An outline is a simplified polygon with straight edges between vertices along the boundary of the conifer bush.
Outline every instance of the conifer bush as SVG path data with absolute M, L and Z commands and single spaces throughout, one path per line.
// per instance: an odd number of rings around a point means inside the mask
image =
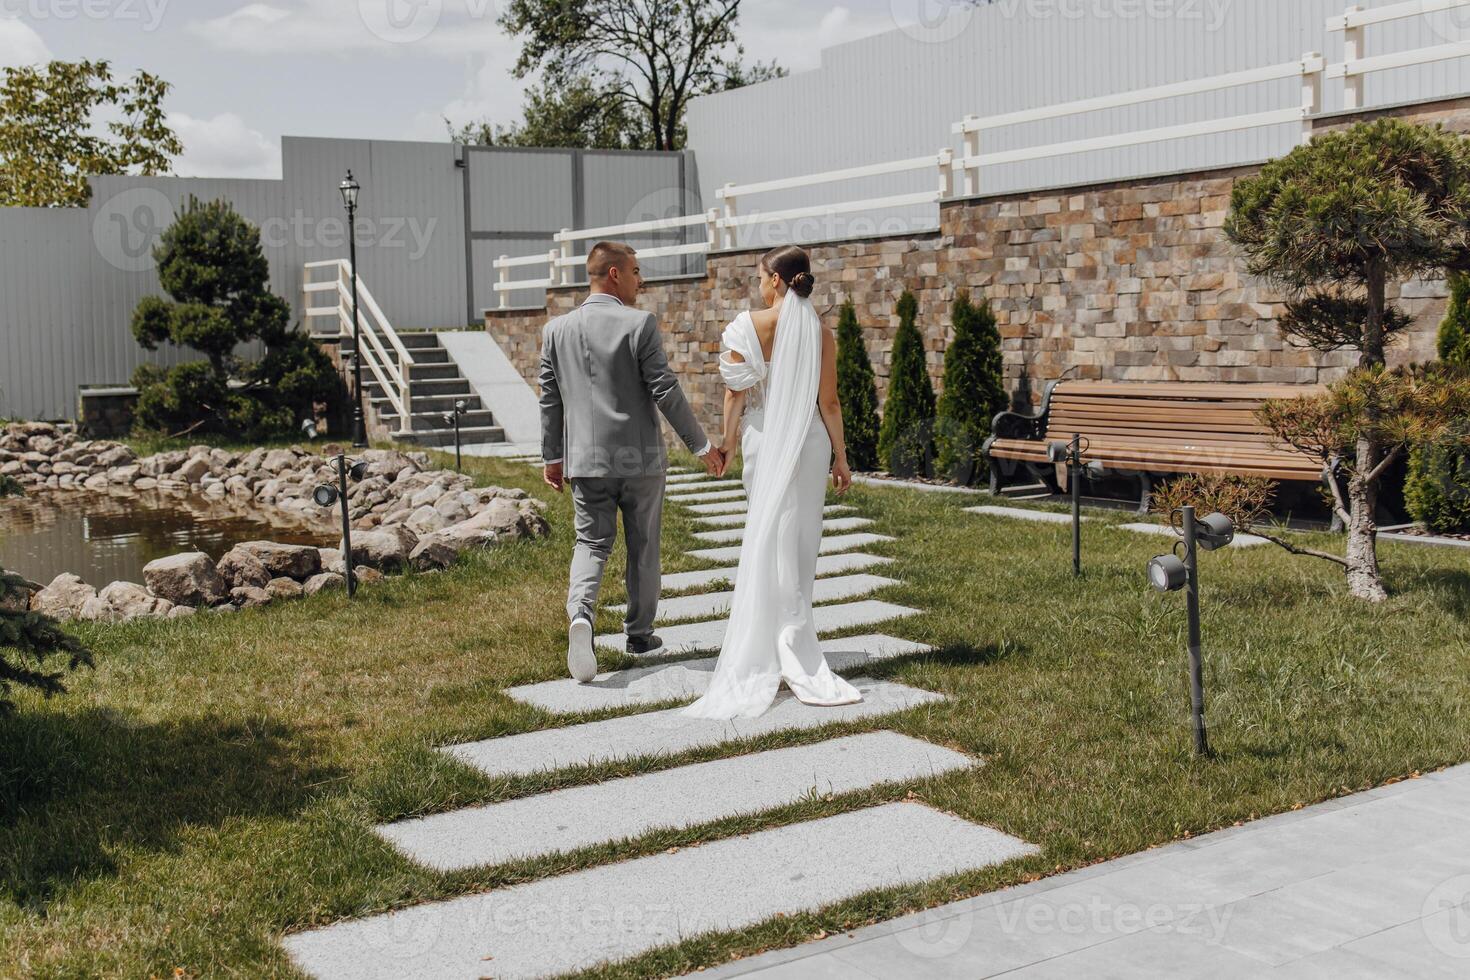
M 878 446 L 880 459 L 891 474 L 902 477 L 931 475 L 933 460 L 933 433 L 935 414 L 935 395 L 927 367 L 923 338 L 916 324 L 917 300 L 910 291 L 905 290 L 896 304 L 899 323 L 893 346 L 887 399 L 884 406 Z
M 1006 408 L 1008 400 L 1003 387 L 1003 364 L 996 319 L 987 301 L 972 302 L 968 292 L 961 290 L 952 304 L 951 322 L 953 334 L 945 355 L 942 393 L 938 401 L 936 437 L 937 473 L 963 485 L 969 485 L 983 469 L 982 446 L 989 434 L 994 416 Z
M 1405 501 L 1411 516 L 1432 531 L 1440 533 L 1470 533 L 1470 453 L 1463 444 L 1465 431 L 1457 431 L 1449 440 L 1417 446 L 1412 453 L 1405 488 Z M 1439 369 L 1460 373 L 1470 371 L 1470 276 L 1454 272 L 1450 277 L 1451 297 L 1437 337 L 1437 350 L 1441 363 Z
M 876 379 L 853 303 L 849 299 L 840 308 L 837 330 L 837 383 L 842 409 L 849 464 L 854 471 L 870 471 L 879 469 L 878 451 L 879 421 Z
M 257 230 L 224 201 L 202 203 L 192 197 L 174 223 L 163 232 L 154 250 L 160 281 L 173 302 L 157 296 L 145 297 L 134 311 L 131 330 L 141 346 L 152 351 L 164 342 L 198 351 L 205 359 L 166 369 L 151 365 L 140 366 L 132 382 L 140 391 L 134 419 L 140 429 L 174 433 L 210 433 L 253 440 L 292 436 L 301 419 L 314 416 L 317 404 L 334 413 L 345 400 L 344 388 L 329 358 L 309 336 L 290 327 L 288 304 L 269 290 L 269 271 Z M 259 362 L 249 363 L 235 353 L 241 345 L 261 341 L 267 352 Z

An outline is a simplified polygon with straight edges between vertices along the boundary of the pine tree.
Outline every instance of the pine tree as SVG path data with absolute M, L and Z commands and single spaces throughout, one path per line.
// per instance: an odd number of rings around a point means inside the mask
M 916 324 L 917 302 L 912 293 L 906 290 L 896 303 L 899 322 L 893 346 L 887 399 L 884 406 L 879 442 L 880 459 L 894 476 L 930 475 L 933 458 L 933 428 L 935 412 L 935 395 L 927 367 L 923 338 Z
M 1003 363 L 996 320 L 987 300 L 973 304 L 967 291 L 961 290 L 953 303 L 951 318 L 953 337 L 946 351 L 942 394 L 939 399 L 936 435 L 938 473 L 962 485 L 971 484 L 976 473 L 983 471 L 981 446 L 989 434 L 993 417 L 1007 406 L 1007 399 L 1003 385 Z
M 1448 277 L 1451 293 L 1445 316 L 1439 328 L 1437 339 L 1437 352 L 1440 359 L 1446 363 L 1463 367 L 1470 367 L 1470 276 L 1463 273 L 1453 273 Z
M 837 332 L 837 385 L 842 408 L 849 465 L 855 471 L 878 470 L 878 446 L 879 423 L 876 379 L 853 303 L 849 300 L 842 305 L 839 314 Z
M 53 656 L 59 655 L 67 657 L 67 669 L 73 670 L 92 663 L 89 652 L 74 638 L 67 634 L 53 618 L 28 610 L 31 587 L 23 578 L 0 569 L 0 716 L 9 715 L 14 708 L 9 696 L 12 684 L 35 689 L 48 697 L 64 691 L 60 672 L 46 670 L 46 662 Z M 18 487 L 9 484 L 0 487 L 0 496 L 17 495 Z

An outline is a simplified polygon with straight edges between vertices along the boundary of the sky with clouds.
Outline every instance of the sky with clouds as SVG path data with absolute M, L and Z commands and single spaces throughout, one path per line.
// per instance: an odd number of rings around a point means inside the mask
M 505 124 L 518 118 L 523 84 L 509 73 L 520 46 L 497 27 L 498 0 L 7 0 L 0 0 L 0 67 L 53 60 L 107 59 L 120 74 L 146 68 L 174 85 L 165 107 L 186 148 L 175 169 L 185 176 L 279 177 L 279 142 L 283 135 L 439 140 L 446 138 L 445 117 L 460 123 L 485 118 Z M 793 72 L 817 67 L 821 49 L 893 28 L 899 19 L 914 17 L 913 5 L 943 3 L 947 0 L 743 0 L 739 35 L 749 57 L 777 61 Z

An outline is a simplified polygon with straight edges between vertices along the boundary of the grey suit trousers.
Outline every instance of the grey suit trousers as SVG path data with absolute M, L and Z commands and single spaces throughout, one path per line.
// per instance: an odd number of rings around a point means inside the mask
M 626 585 L 628 600 L 624 630 L 629 637 L 645 637 L 652 633 L 661 590 L 660 535 L 665 477 L 662 473 L 652 476 L 628 477 L 586 477 L 569 479 L 575 506 L 575 539 L 567 607 L 570 620 L 582 615 L 594 621 L 605 568 L 616 538 L 618 514 L 622 515 L 627 552 Z

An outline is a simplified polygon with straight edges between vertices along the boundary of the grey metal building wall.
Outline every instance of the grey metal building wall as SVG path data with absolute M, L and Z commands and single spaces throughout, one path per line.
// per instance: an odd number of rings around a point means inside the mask
M 349 167 L 362 185 L 358 218 L 358 261 L 364 280 L 396 329 L 457 328 L 474 321 L 485 307 L 495 305 L 493 258 L 547 251 L 550 233 L 575 223 L 571 202 L 577 197 L 567 151 L 474 150 L 475 166 L 464 170 L 456 163 L 463 151 L 452 144 L 289 137 L 284 139 L 282 180 L 93 177 L 93 196 L 86 208 L 42 209 L 0 208 L 0 416 L 62 418 L 76 415 L 78 386 L 126 384 L 139 363 L 175 364 L 190 356 L 168 348 L 149 353 L 136 345 L 129 329 L 132 311 L 145 295 L 161 293 L 150 250 L 191 194 L 203 200 L 225 199 L 260 229 L 273 290 L 291 303 L 298 321 L 304 317 L 303 264 L 348 256 L 347 231 L 338 185 Z M 583 155 L 585 209 L 595 222 L 614 223 L 643 208 L 649 195 L 671 187 L 676 201 L 686 154 L 628 154 L 597 150 Z M 467 249 L 466 226 L 486 235 Z M 536 230 L 541 237 L 516 239 L 525 230 Z M 474 213 L 465 213 L 466 186 Z M 540 302 L 540 294 L 527 294 L 524 302 Z
M 1314 50 L 1340 62 L 1343 36 L 1326 32 L 1325 19 L 1344 12 L 1345 0 L 997 0 L 991 4 L 956 8 L 967 21 L 954 37 L 899 29 L 825 50 L 820 69 L 694 100 L 689 113 L 690 144 L 698 152 L 704 200 L 727 182 L 743 183 L 913 157 L 958 144 L 949 127 L 968 114 L 987 116 L 1287 62 Z M 1289 125 L 989 168 L 983 175 L 983 191 L 1000 192 L 1263 160 L 1290 150 L 1300 130 Z M 1290 80 L 985 132 L 982 152 L 1000 151 L 1287 107 L 1300 101 L 1300 84 Z M 937 182 L 937 172 L 924 171 L 760 195 L 741 209 L 763 211 L 929 189 Z M 1367 79 L 1367 105 L 1419 100 L 1470 90 L 1466 59 L 1372 75 Z M 1369 55 L 1470 38 L 1465 11 L 1441 13 L 1368 28 Z M 875 215 L 833 222 L 832 232 L 865 234 Z M 1341 108 L 1342 83 L 1326 82 L 1325 109 Z M 912 220 L 933 215 L 932 207 L 910 210 Z M 1365 6 L 1382 6 L 1392 0 L 1366 0 Z

